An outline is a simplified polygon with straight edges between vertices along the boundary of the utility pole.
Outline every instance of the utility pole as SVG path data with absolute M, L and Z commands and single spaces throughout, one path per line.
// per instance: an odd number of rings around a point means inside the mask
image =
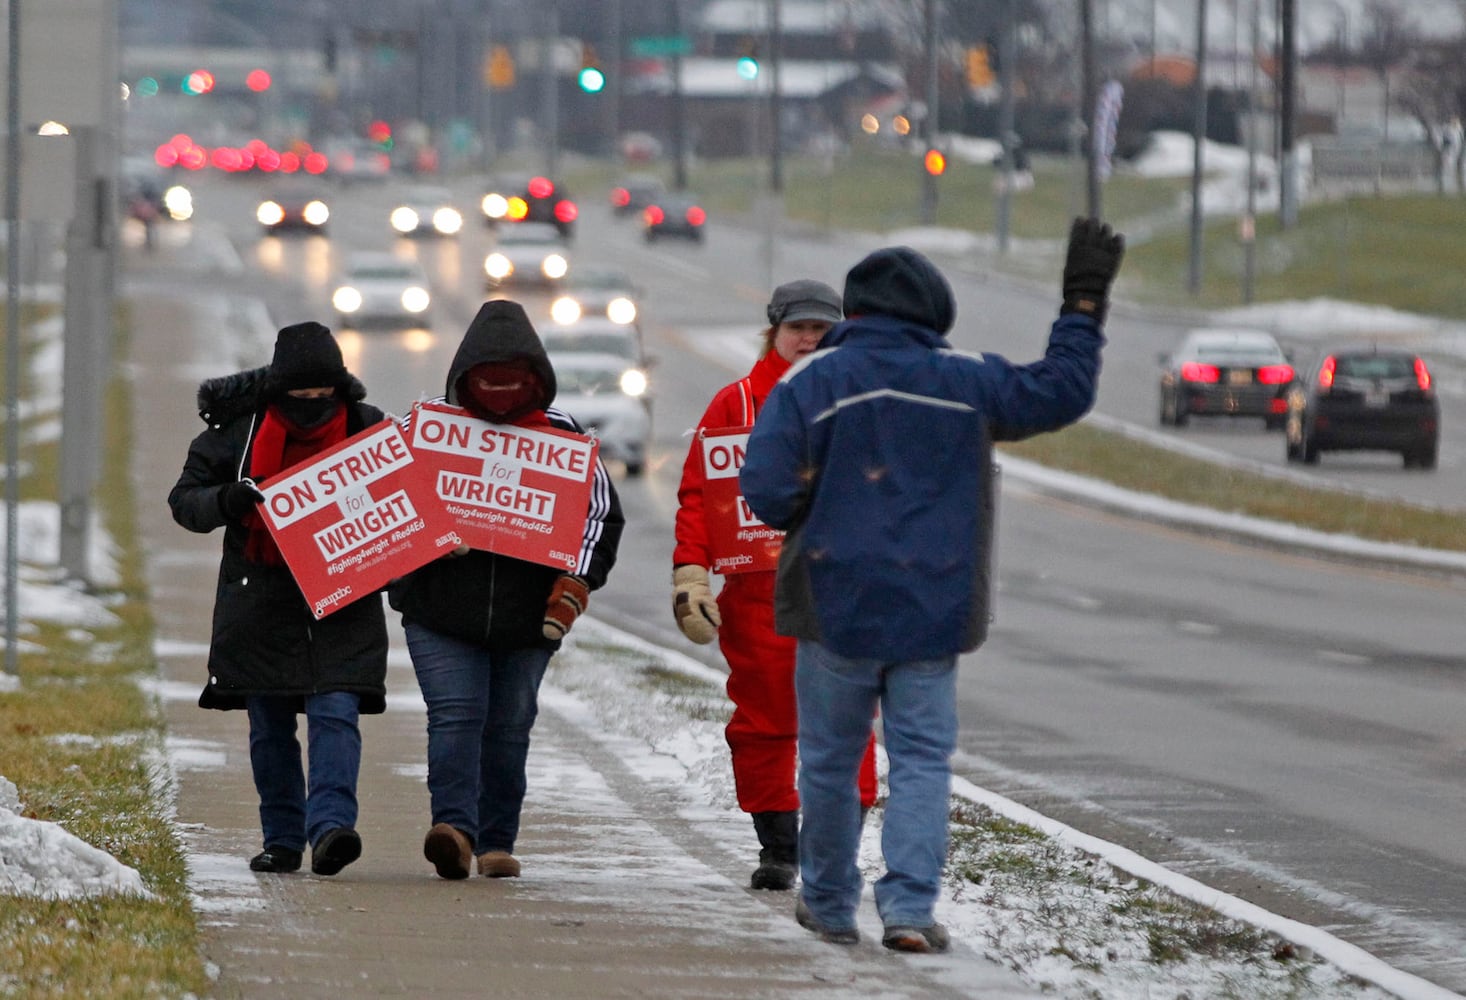
M 7 239 L 6 352 L 6 512 L 4 673 L 14 678 L 18 672 L 19 603 L 18 598 L 18 527 L 20 500 L 20 456 L 19 409 L 21 353 L 20 283 L 21 279 L 20 174 L 21 166 L 20 135 L 20 39 L 21 21 L 19 0 L 8 3 L 8 61 L 7 65 L 6 164 L 5 216 Z
M 998 197 L 996 209 L 996 239 L 999 253 L 1005 254 L 1009 251 L 1012 193 L 1015 173 L 1014 124 L 1014 64 L 1016 56 L 1015 0 L 1004 0 L 999 48 L 999 75 L 1000 97 L 998 126 L 1002 150 Z
M 934 149 L 937 143 L 938 91 L 939 80 L 937 62 L 938 11 L 937 0 L 925 0 L 924 7 L 925 20 L 926 114 L 923 123 L 923 136 L 926 150 Z M 932 172 L 922 169 L 922 180 L 921 221 L 928 226 L 936 222 L 936 210 L 938 197 L 937 178 Z
M 1202 189 L 1207 119 L 1206 61 L 1207 51 L 1207 0 L 1197 0 L 1197 39 L 1193 104 L 1193 131 L 1194 149 L 1191 188 L 1190 257 L 1188 275 L 1188 288 L 1193 297 L 1199 294 L 1202 281 L 1203 220 Z
M 1258 89 L 1259 75 L 1258 67 L 1261 50 L 1261 0 L 1253 0 L 1251 16 L 1250 66 L 1248 87 L 1249 101 L 1247 148 L 1247 182 L 1246 211 L 1240 226 L 1244 252 L 1243 301 L 1247 305 L 1253 302 L 1255 291 L 1256 254 L 1256 202 L 1259 93 Z
M 1296 80 L 1297 60 L 1295 27 L 1296 13 L 1296 0 L 1280 0 L 1281 29 L 1280 76 L 1280 221 L 1283 229 L 1292 229 L 1298 222 L 1297 157 L 1295 146 L 1296 118 Z
M 674 165 L 674 190 L 683 191 L 687 186 L 685 105 L 682 82 L 682 53 L 678 45 L 671 58 L 672 94 L 672 121 L 671 125 Z M 680 40 L 683 35 L 681 0 L 669 0 L 671 33 L 672 37 Z
M 770 152 L 770 190 L 776 196 L 782 195 L 784 187 L 781 119 L 782 115 L 781 79 L 782 47 L 782 0 L 770 0 L 769 57 L 771 67 L 770 114 L 771 121 Z
M 1098 159 L 1094 146 L 1097 93 L 1093 21 L 1093 0 L 1081 0 L 1081 39 L 1082 51 L 1081 120 L 1086 124 L 1087 148 L 1087 214 L 1095 218 L 1102 218 L 1102 192 Z

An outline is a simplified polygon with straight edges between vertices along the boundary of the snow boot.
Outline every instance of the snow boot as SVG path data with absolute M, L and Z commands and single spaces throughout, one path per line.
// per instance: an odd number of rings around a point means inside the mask
M 787 891 L 793 888 L 798 874 L 798 811 L 768 811 L 751 813 L 756 833 L 761 844 L 760 863 L 751 877 L 751 888 L 759 890 Z

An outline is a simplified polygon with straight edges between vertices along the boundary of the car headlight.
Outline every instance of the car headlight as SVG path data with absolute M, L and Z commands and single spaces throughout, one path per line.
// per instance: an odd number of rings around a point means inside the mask
M 495 280 L 501 280 L 513 273 L 513 265 L 509 258 L 497 251 L 487 256 L 484 263 L 484 269 L 487 276 Z
M 430 306 L 430 295 L 427 290 L 419 286 L 410 286 L 402 292 L 400 299 L 402 307 L 410 313 L 416 314 L 424 312 Z
M 165 207 L 170 217 L 176 221 L 187 221 L 193 215 L 193 201 L 191 193 L 187 188 L 181 185 L 173 185 L 166 190 L 163 198 Z
M 613 322 L 624 325 L 628 325 L 634 322 L 637 316 L 636 304 L 626 297 L 618 297 L 613 299 L 608 303 L 606 311 L 607 317 Z
M 408 206 L 399 206 L 391 212 L 389 219 L 391 226 L 400 233 L 410 233 L 416 230 L 419 224 L 419 217 L 417 212 Z
M 326 204 L 319 200 L 312 200 L 305 205 L 302 215 L 305 221 L 313 226 L 322 226 L 328 221 L 330 212 Z
M 489 193 L 482 199 L 481 208 L 486 217 L 493 219 L 500 219 L 504 217 L 508 209 L 508 202 L 502 195 L 495 193 Z
M 550 308 L 551 317 L 557 323 L 563 325 L 569 325 L 574 323 L 582 317 L 582 309 L 578 301 L 568 296 L 563 296 L 554 300 Z
M 619 384 L 621 391 L 627 395 L 636 398 L 643 396 L 648 388 L 648 381 L 645 373 L 638 369 L 633 368 L 625 371 L 620 377 Z
M 455 234 L 461 230 L 463 223 L 462 216 L 457 210 L 445 207 L 437 209 L 433 215 L 433 226 L 436 231 L 445 235 Z
M 282 207 L 274 201 L 267 201 L 260 204 L 257 209 L 256 218 L 263 226 L 274 226 L 283 221 L 285 213 Z
M 360 309 L 363 303 L 363 298 L 360 292 L 352 286 L 341 286 L 334 293 L 332 299 L 333 306 L 338 312 L 346 314 L 354 313 Z
M 557 253 L 553 253 L 545 257 L 541 265 L 542 273 L 549 279 L 556 280 L 563 277 L 568 271 L 568 262 L 565 257 Z

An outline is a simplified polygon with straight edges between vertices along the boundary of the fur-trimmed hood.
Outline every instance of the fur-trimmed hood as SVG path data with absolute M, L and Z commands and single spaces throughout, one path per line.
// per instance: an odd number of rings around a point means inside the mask
M 257 412 L 264 404 L 270 370 L 269 365 L 205 380 L 200 384 L 197 394 L 197 407 L 201 419 L 212 427 L 219 428 L 241 417 Z M 354 376 L 350 376 L 342 388 L 342 397 L 348 402 L 359 402 L 366 397 L 366 387 Z

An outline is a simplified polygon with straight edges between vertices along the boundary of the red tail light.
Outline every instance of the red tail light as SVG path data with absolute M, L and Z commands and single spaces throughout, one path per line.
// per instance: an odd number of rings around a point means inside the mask
M 1432 379 L 1427 367 L 1422 359 L 1416 358 L 1414 362 L 1414 370 L 1418 385 L 1421 391 L 1427 392 L 1431 389 Z
M 1337 365 L 1336 360 L 1333 356 L 1329 356 L 1324 359 L 1318 374 L 1318 384 L 1320 388 L 1326 390 L 1331 388 L 1334 382 L 1335 374 Z
M 1202 383 L 1217 383 L 1220 378 L 1220 369 L 1216 366 L 1204 364 L 1197 362 L 1185 362 L 1181 368 L 1181 377 L 1183 381 Z
M 611 193 L 611 201 L 614 207 L 624 207 L 628 205 L 630 201 L 630 194 L 628 190 L 624 188 L 614 188 Z
M 540 176 L 536 176 L 530 180 L 527 186 L 527 192 L 534 198 L 547 198 L 554 193 L 554 184 L 547 178 Z
M 553 213 L 556 219 L 562 223 L 568 223 L 574 221 L 578 214 L 578 210 L 573 201 L 566 199 L 560 201 L 555 204 Z
M 693 226 L 700 226 L 706 221 L 706 212 L 699 207 L 693 206 L 688 209 L 686 213 L 686 219 L 689 224 Z
M 660 207 L 655 205 L 647 207 L 644 213 L 645 222 L 649 225 L 660 225 L 664 220 L 664 212 Z
M 1293 380 L 1294 374 L 1293 368 L 1288 365 L 1270 365 L 1259 368 L 1257 372 L 1257 378 L 1260 383 L 1270 385 L 1276 385 L 1285 384 Z

